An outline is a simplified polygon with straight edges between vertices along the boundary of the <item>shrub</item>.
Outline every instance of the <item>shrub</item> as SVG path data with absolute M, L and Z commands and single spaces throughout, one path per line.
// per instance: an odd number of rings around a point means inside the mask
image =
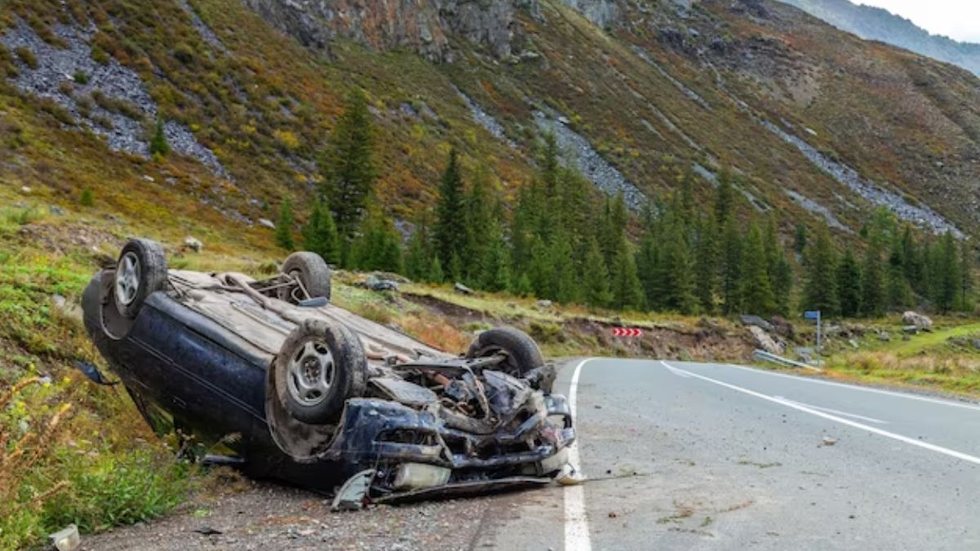
M 89 75 L 83 71 L 76 71 L 73 76 L 75 82 L 80 85 L 86 85 L 89 81 Z
M 15 48 L 15 53 L 21 61 L 33 70 L 38 68 L 38 61 L 33 51 L 26 47 L 21 47 Z
M 170 146 L 165 136 L 163 122 L 158 120 L 152 137 L 149 144 L 149 151 L 151 156 L 165 156 L 169 154 L 171 150 Z
M 94 199 L 92 190 L 90 188 L 86 188 L 82 190 L 79 200 L 79 202 L 82 206 L 89 207 L 94 206 Z
M 193 48 L 186 43 L 182 42 L 175 46 L 173 54 L 175 59 L 186 65 L 189 65 L 193 63 L 195 58 L 195 53 Z

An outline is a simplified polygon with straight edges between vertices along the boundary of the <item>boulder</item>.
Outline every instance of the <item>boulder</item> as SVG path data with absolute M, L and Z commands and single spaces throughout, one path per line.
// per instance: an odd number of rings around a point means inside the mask
M 470 288 L 461 283 L 457 282 L 454 285 L 454 290 L 459 293 L 466 295 L 470 295 L 474 294 L 474 290 Z
M 276 228 L 275 223 L 268 219 L 264 218 L 260 218 L 259 220 L 258 218 L 258 223 L 262 226 L 266 227 L 270 229 L 274 229 Z
M 398 282 L 380 277 L 376 274 L 372 274 L 364 281 L 363 286 L 368 289 L 375 291 L 398 291 L 399 287 Z
M 785 348 L 784 344 L 774 339 L 768 332 L 757 326 L 753 325 L 748 327 L 758 347 L 772 354 L 781 355 L 785 352 Z
M 784 338 L 791 340 L 795 339 L 795 328 L 792 323 L 780 316 L 772 316 L 771 323 L 775 333 Z
M 931 331 L 933 324 L 932 320 L 928 316 L 912 311 L 907 311 L 903 313 L 902 322 L 905 325 L 913 325 L 922 331 Z
M 186 236 L 183 244 L 184 248 L 199 253 L 203 248 L 203 243 L 199 240 L 191 236 Z
M 755 315 L 742 315 L 740 318 L 741 323 L 746 326 L 753 326 L 758 327 L 767 332 L 771 332 L 775 330 L 772 324 L 760 317 Z

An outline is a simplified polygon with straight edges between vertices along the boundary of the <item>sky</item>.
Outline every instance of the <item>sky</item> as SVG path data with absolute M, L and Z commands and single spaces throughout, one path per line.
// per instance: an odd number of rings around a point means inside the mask
M 861 4 L 879 7 L 906 18 L 933 34 L 945 35 L 956 40 L 980 43 L 980 0 L 851 0 Z

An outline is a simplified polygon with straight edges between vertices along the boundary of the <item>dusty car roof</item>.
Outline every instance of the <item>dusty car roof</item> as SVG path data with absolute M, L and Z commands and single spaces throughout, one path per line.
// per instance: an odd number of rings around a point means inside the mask
M 248 295 L 225 285 L 219 275 L 181 270 L 171 270 L 169 274 L 174 299 L 270 354 L 278 354 L 287 335 L 295 328 L 296 324 L 262 305 Z M 344 325 L 360 338 L 369 359 L 376 356 L 401 355 L 413 360 L 420 355 L 445 358 L 448 354 L 418 341 L 396 330 L 364 318 L 332 304 L 318 307 L 301 307 L 278 301 L 277 306 L 300 318 L 313 317 Z

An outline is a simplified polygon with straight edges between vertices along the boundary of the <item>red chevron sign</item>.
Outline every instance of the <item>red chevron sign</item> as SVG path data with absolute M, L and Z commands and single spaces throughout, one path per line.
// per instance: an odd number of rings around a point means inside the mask
M 643 335 L 643 331 L 637 328 L 615 327 L 612 330 L 613 336 L 624 337 L 639 337 Z

